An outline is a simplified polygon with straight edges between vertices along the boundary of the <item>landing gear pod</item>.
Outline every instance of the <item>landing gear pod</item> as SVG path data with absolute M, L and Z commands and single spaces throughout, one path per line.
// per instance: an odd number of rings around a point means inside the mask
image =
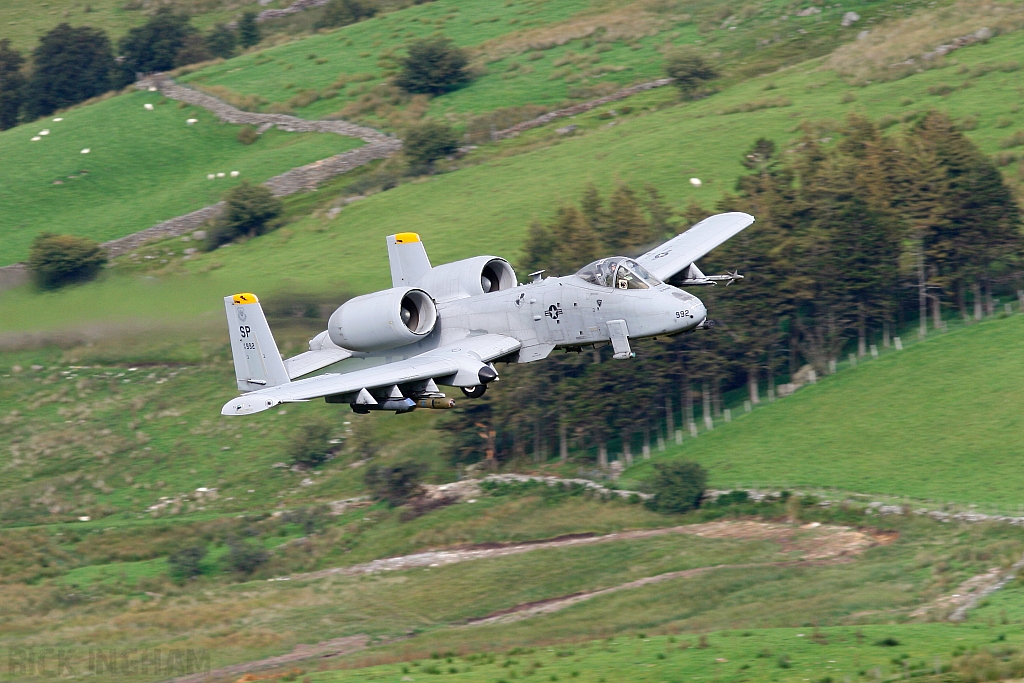
M 486 385 L 476 385 L 478 386 L 466 387 L 461 387 L 461 391 L 469 398 L 480 398 L 486 393 Z

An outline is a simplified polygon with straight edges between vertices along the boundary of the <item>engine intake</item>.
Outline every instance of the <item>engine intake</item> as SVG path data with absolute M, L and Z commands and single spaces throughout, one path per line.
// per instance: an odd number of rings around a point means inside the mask
M 427 291 L 436 301 L 444 301 L 480 295 L 514 288 L 518 282 L 512 265 L 502 258 L 490 256 L 481 256 L 433 267 L 416 285 Z
M 369 352 L 395 348 L 419 341 L 433 330 L 437 319 L 437 312 L 431 297 L 420 288 L 398 287 L 354 298 L 346 302 L 331 315 L 328 325 L 328 336 L 337 345 L 353 351 Z

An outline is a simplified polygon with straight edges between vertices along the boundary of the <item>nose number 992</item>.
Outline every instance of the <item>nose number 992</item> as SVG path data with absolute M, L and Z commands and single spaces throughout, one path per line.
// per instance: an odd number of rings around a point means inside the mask
M 690 315 L 690 311 L 688 310 L 684 310 L 680 311 L 675 311 L 675 318 L 682 318 L 689 317 Z

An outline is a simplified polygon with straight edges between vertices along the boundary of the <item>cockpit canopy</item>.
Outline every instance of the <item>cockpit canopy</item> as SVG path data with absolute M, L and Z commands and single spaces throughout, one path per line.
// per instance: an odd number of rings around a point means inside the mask
M 660 285 L 660 281 L 634 260 L 624 257 L 611 257 L 592 262 L 577 272 L 577 276 L 590 283 L 606 287 L 613 287 L 619 289 L 646 289 Z

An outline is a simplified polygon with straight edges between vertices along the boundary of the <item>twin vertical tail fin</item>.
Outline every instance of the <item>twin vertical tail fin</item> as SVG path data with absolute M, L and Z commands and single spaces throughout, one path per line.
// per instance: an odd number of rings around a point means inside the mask
M 417 233 L 399 233 L 387 237 L 388 252 L 393 284 L 393 287 L 413 286 L 431 270 L 431 266 L 420 237 Z
M 257 297 L 250 293 L 242 293 L 224 298 L 238 389 L 245 392 L 286 384 L 290 381 L 289 376 Z

